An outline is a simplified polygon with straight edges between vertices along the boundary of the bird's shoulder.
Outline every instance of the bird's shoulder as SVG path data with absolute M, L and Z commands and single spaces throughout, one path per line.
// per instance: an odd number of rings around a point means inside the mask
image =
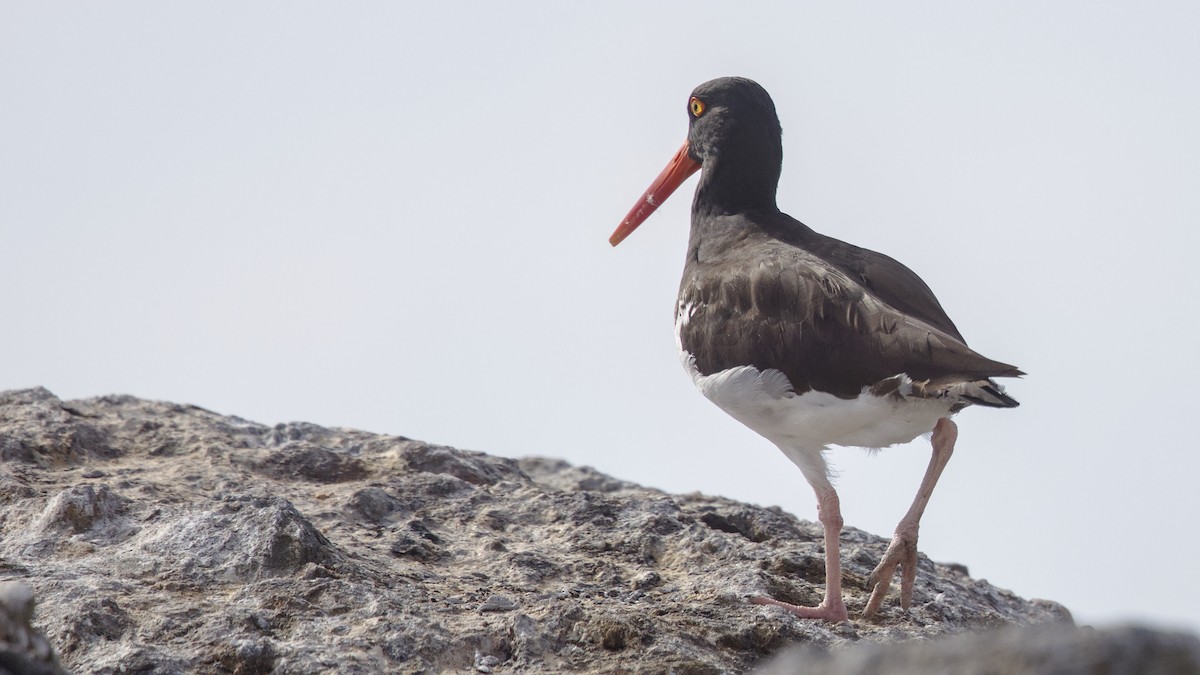
M 685 270 L 680 296 L 694 295 L 697 302 L 719 302 L 728 311 L 743 312 L 752 307 L 760 313 L 791 318 L 802 322 L 822 317 L 826 305 L 864 308 L 864 299 L 872 306 L 882 302 L 898 312 L 914 316 L 961 340 L 930 288 L 911 270 L 888 256 L 825 236 L 784 214 L 751 213 L 707 219 L 705 235 L 694 241 Z M 911 305 L 925 308 L 910 312 Z

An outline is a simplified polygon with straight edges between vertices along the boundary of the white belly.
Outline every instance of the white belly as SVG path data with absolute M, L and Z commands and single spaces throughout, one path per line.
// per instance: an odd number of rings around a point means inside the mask
M 785 374 L 775 369 L 760 370 L 752 366 L 742 366 L 708 375 L 700 374 L 692 355 L 683 349 L 677 329 L 677 342 L 682 363 L 704 395 L 730 415 L 783 449 L 819 451 L 830 445 L 880 448 L 911 441 L 923 434 L 931 432 L 938 420 L 950 414 L 950 402 L 945 399 L 908 398 L 912 383 L 906 378 L 897 393 L 884 396 L 871 395 L 866 389 L 856 398 L 844 399 L 825 392 L 810 391 L 797 395 Z M 682 307 L 676 321 L 686 321 L 690 312 Z
M 796 395 L 782 372 L 770 369 L 762 372 L 751 366 L 744 366 L 705 376 L 698 372 L 690 355 L 685 352 L 681 355 L 696 385 L 705 396 L 733 417 L 777 445 L 815 451 L 829 445 L 854 446 L 880 448 L 911 441 L 922 434 L 931 432 L 938 419 L 949 415 L 949 407 L 945 401 L 894 396 L 878 397 L 865 392 L 853 399 L 844 399 L 824 392 L 812 391 Z

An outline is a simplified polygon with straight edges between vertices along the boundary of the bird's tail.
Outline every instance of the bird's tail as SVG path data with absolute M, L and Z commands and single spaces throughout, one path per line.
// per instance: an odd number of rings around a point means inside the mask
M 960 399 L 971 404 L 1001 408 L 1013 408 L 1019 406 L 1019 402 L 1006 394 L 1002 386 L 989 379 L 955 383 L 944 387 L 941 395 Z

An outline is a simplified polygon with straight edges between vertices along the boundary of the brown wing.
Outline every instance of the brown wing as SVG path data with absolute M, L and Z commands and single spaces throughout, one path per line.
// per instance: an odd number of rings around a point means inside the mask
M 778 242 L 760 247 L 739 266 L 726 257 L 719 265 L 694 262 L 687 267 L 679 300 L 692 311 L 680 334 L 683 347 L 693 355 L 701 372 L 707 374 L 742 365 L 782 370 L 799 394 L 812 388 L 844 397 L 855 397 L 865 387 L 900 373 L 936 384 L 1022 374 L 1015 367 L 982 357 L 965 345 L 948 319 L 936 321 L 892 305 L 877 292 L 868 292 L 862 281 L 813 253 Z
M 777 239 L 812 253 L 827 263 L 842 271 L 855 283 L 901 312 L 920 319 L 965 344 L 966 342 L 929 287 L 917 274 L 898 261 L 884 254 L 856 246 L 816 232 L 799 221 L 783 213 L 776 213 L 760 225 L 764 231 Z
M 927 284 L 909 268 L 889 256 L 820 235 L 818 240 L 804 247 L 837 267 L 865 289 L 901 312 L 920 319 L 965 344 L 966 342 Z

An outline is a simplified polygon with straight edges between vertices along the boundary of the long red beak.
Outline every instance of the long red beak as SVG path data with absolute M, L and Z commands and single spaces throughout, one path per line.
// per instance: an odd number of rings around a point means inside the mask
M 686 141 L 670 161 L 666 167 L 654 181 L 640 200 L 634 206 L 608 240 L 612 246 L 616 246 L 640 225 L 688 178 L 701 168 L 701 164 L 688 156 L 688 144 Z

